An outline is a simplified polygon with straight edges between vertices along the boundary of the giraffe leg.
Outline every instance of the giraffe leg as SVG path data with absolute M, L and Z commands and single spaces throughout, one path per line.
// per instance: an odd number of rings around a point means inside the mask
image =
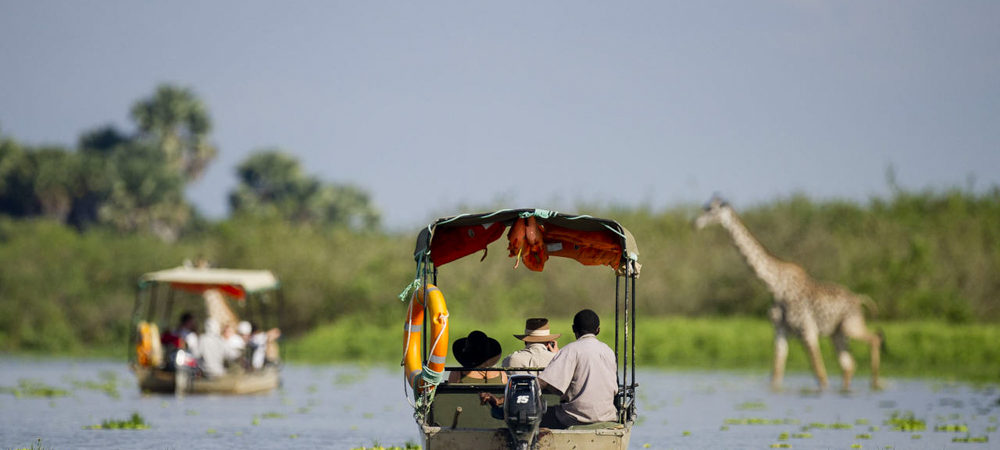
M 828 384 L 827 376 L 820 349 L 818 336 L 818 331 L 813 328 L 803 332 L 803 341 L 808 352 L 811 365 L 821 390 L 827 389 Z
M 865 325 L 863 317 L 859 315 L 852 315 L 845 320 L 841 327 L 842 331 L 848 337 L 864 341 L 869 343 L 870 347 L 872 378 L 871 384 L 872 388 L 877 390 L 883 387 L 879 377 L 880 359 L 880 353 L 882 340 L 880 336 L 868 330 Z
M 837 354 L 838 362 L 842 370 L 843 376 L 843 384 L 842 389 L 845 393 L 850 390 L 850 384 L 855 371 L 855 363 L 849 352 L 848 337 L 839 329 L 832 337 Z
M 776 327 L 774 341 L 774 358 L 772 375 L 771 380 L 771 386 L 773 390 L 779 390 L 782 384 L 786 361 L 788 353 L 788 345 L 786 333 L 783 327 Z

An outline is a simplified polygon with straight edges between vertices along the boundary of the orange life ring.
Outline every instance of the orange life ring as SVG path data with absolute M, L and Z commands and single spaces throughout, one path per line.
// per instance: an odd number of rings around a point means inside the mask
M 431 378 L 440 378 L 444 370 L 448 347 L 448 313 L 443 293 L 435 285 L 429 284 L 423 288 L 417 289 L 410 302 L 407 322 L 404 327 L 404 366 L 406 381 L 416 392 L 422 392 L 432 386 L 422 385 L 417 385 L 425 371 Z M 431 346 L 432 350 L 425 367 L 423 364 L 421 348 L 422 342 L 422 331 L 425 307 L 430 311 L 430 324 L 432 342 Z M 425 302 L 425 291 L 427 298 Z
M 140 366 L 147 367 L 154 367 L 159 366 L 162 361 L 162 352 L 158 328 L 155 324 L 143 321 L 138 324 L 138 337 L 136 345 L 137 361 Z

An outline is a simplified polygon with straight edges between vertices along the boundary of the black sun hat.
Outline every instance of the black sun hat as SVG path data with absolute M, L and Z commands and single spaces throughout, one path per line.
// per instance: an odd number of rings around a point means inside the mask
M 501 344 L 496 340 L 489 337 L 482 331 L 476 330 L 469 333 L 467 337 L 458 339 L 454 342 L 452 347 L 453 353 L 457 361 L 464 367 L 470 368 L 484 366 L 489 366 L 496 363 L 499 359 L 502 353 Z

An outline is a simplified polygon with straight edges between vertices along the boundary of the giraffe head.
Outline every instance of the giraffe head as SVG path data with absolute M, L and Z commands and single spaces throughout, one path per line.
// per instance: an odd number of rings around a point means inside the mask
M 695 219 L 695 227 L 699 230 L 707 226 L 721 223 L 724 216 L 732 213 L 732 209 L 727 202 L 717 195 L 713 195 L 709 202 L 704 205 L 703 212 Z

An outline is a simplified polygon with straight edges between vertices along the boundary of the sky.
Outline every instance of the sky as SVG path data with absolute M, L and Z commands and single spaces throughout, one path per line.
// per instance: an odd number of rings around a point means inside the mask
M 25 144 L 74 146 L 80 134 L 103 124 L 134 131 L 128 112 L 133 102 L 150 96 L 161 82 L 192 88 L 210 110 L 218 157 L 186 194 L 201 212 L 214 219 L 228 214 L 227 193 L 236 186 L 235 167 L 254 151 L 279 148 L 296 155 L 307 172 L 327 182 L 355 184 L 367 189 L 389 228 L 409 229 L 468 207 L 534 207 L 571 212 L 577 205 L 634 205 L 659 210 L 682 204 L 700 204 L 717 192 L 740 208 L 796 194 L 861 201 L 889 195 L 887 171 L 906 189 L 970 188 L 979 191 L 1000 185 L 1000 1 L 625 1 L 382 2 L 233 0 L 160 2 L 47 0 L 36 2 L 0 0 L 0 132 Z

